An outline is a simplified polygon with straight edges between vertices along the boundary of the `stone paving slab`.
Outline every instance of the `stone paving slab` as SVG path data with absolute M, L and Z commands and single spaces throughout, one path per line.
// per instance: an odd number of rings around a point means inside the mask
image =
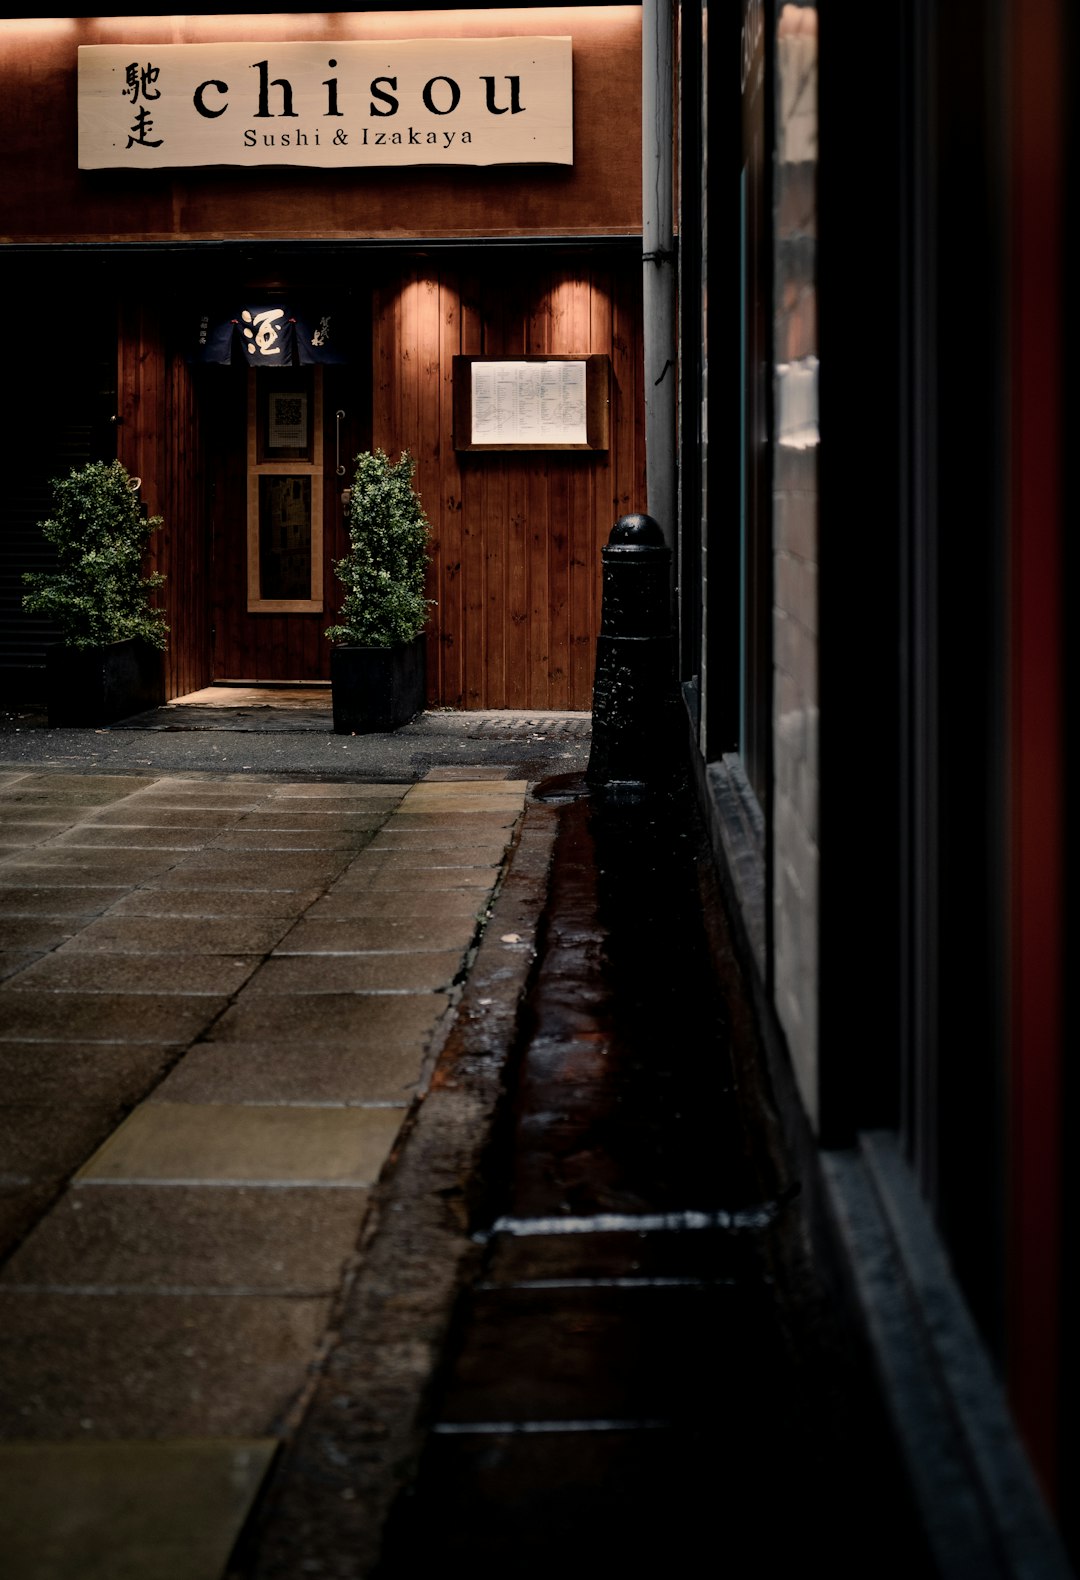
M 6 803 L 9 799 L 16 804 L 45 799 L 57 804 L 62 802 L 75 807 L 87 807 L 105 805 L 150 785 L 152 780 L 126 775 L 109 776 L 81 775 L 69 776 L 57 773 L 27 773 L 15 785 L 0 792 Z
M 0 915 L 0 949 L 7 950 L 19 949 L 45 952 L 68 942 L 76 933 L 76 926 L 63 924 L 59 920 Z M 3 899 L 3 891 L 0 891 L 0 904 Z
M 20 950 L 0 950 L 0 981 L 9 981 L 42 957 L 42 951 Z
M 65 836 L 43 845 L 34 845 L 32 852 L 23 852 L 7 857 L 1 870 L 7 882 L 20 882 L 10 875 L 28 871 L 43 871 L 48 867 L 69 867 L 73 872 L 79 867 L 95 872 L 115 872 L 114 882 L 137 881 L 144 872 L 160 872 L 175 863 L 177 858 L 172 851 L 134 845 L 113 848 L 110 844 L 94 845 L 95 830 L 85 834 L 85 844 L 78 844 Z M 88 825 L 82 823 L 69 832 L 81 840 Z M 100 830 L 111 837 L 115 830 Z
M 0 1446 L 0 1548 L 4 1552 L 4 1580 L 219 1580 L 230 1552 L 277 1446 L 273 1438 L 207 1441 L 29 1444 Z
M 486 866 L 452 866 L 430 865 L 426 867 L 402 865 L 392 858 L 362 867 L 359 871 L 352 868 L 334 886 L 332 893 L 336 897 L 354 889 L 361 889 L 374 896 L 386 893 L 403 895 L 416 892 L 435 893 L 449 890 L 490 889 L 493 881 L 493 868 Z
M 268 1059 L 266 1043 L 213 1042 L 196 1044 L 147 1100 L 175 1103 L 389 1105 L 399 1108 L 417 1096 L 425 1061 L 411 1039 L 374 1039 L 365 1047 L 354 1044 L 317 1045 L 301 1042 L 276 1044 Z
M 309 955 L 272 958 L 265 962 L 250 986 L 249 995 L 274 994 L 306 994 L 332 992 L 381 993 L 423 993 L 448 991 L 463 963 L 465 951 L 461 948 L 457 950 L 370 955 Z
M 123 1106 L 116 1101 L 106 1098 L 97 1102 L 77 1100 L 61 1106 L 51 1103 L 18 1102 L 0 1104 L 0 1172 L 10 1183 L 27 1184 L 37 1181 L 63 1182 L 108 1137 L 123 1116 Z
M 98 797 L 108 798 L 129 794 L 154 782 L 152 777 L 129 774 L 107 774 L 81 773 L 73 775 L 45 770 L 25 772 L 21 777 L 20 789 L 42 788 L 80 800 L 88 801 Z
M 41 1217 L 57 1194 L 58 1184 L 53 1181 L 40 1179 L 31 1181 L 4 1181 L 0 1175 L 0 1256 L 14 1248 Z
M 216 837 L 213 842 L 213 850 L 223 852 L 276 852 L 338 851 L 349 852 L 362 850 L 378 825 L 378 818 L 372 818 L 366 827 L 336 829 L 328 827 L 318 829 L 304 828 L 299 829 L 286 826 L 236 827 Z
M 305 919 L 313 921 L 342 921 L 389 916 L 427 920 L 446 918 L 477 919 L 484 913 L 483 892 L 471 889 L 455 888 L 407 893 L 391 889 L 376 894 L 362 884 L 335 888 L 316 902 L 306 914 Z
M 179 893 L 190 890 L 215 890 L 249 894 L 279 892 L 292 894 L 309 889 L 320 894 L 345 866 L 349 856 L 345 853 L 327 869 L 309 864 L 297 865 L 295 859 L 278 857 L 269 861 L 265 853 L 260 853 L 258 861 L 237 863 L 235 852 L 230 855 L 220 854 L 218 860 L 200 861 L 198 865 L 183 865 L 153 876 L 140 885 L 141 891 Z
M 25 780 L 16 787 L 0 787 L 0 803 L 5 815 L 17 816 L 21 810 L 27 810 L 32 817 L 38 809 L 58 814 L 64 813 L 70 821 L 94 808 L 106 806 L 120 798 L 114 795 L 88 793 L 80 795 L 69 786 L 67 792 L 58 780 L 54 788 L 43 786 L 27 787 Z
M 12 980 L 12 986 L 29 991 L 90 994 L 117 993 L 165 995 L 190 994 L 226 998 L 236 994 L 259 965 L 259 956 L 225 957 L 219 953 L 186 955 L 178 951 L 168 954 L 124 953 L 109 955 L 56 952 L 29 965 Z
M 396 819 L 383 824 L 367 849 L 372 854 L 381 851 L 415 855 L 422 858 L 426 851 L 434 855 L 445 853 L 460 854 L 464 859 L 474 862 L 500 861 L 508 846 L 510 831 L 502 827 L 491 830 L 464 825 L 457 828 L 450 826 L 429 830 L 413 827 L 403 829 Z
M 13 853 L 28 850 L 36 847 L 46 840 L 56 837 L 71 825 L 64 823 L 45 823 L 28 821 L 17 825 L 11 823 L 0 829 L 0 853 L 7 852 Z
M 527 793 L 527 784 L 519 779 L 496 782 L 466 782 L 442 783 L 422 782 L 413 787 L 407 800 L 399 810 L 412 816 L 423 815 L 436 815 L 450 811 L 465 810 L 492 817 L 506 809 L 511 808 Z
M 367 795 L 356 794 L 352 787 L 335 784 L 321 787 L 327 794 L 285 794 L 285 786 L 245 812 L 245 821 L 274 827 L 279 822 L 285 827 L 312 825 L 324 821 L 330 823 L 340 818 L 346 826 L 378 821 L 394 813 L 401 804 L 402 795 L 372 794 L 379 787 L 371 786 L 355 787 L 369 791 Z M 309 789 L 313 792 L 320 786 L 312 785 Z
M 398 1130 L 403 1114 L 393 1109 L 170 1104 L 147 1103 L 135 1110 L 80 1170 L 75 1182 L 85 1184 L 107 1181 L 277 1183 L 370 1184 L 377 1178 Z
M 0 1352 L 0 1441 L 42 1441 L 155 1437 L 268 1435 L 280 1432 L 317 1354 L 331 1305 L 327 1299 L 203 1294 L 59 1294 L 0 1289 L 0 1326 L 6 1338 Z
M 232 783 L 225 776 L 196 780 L 186 780 L 170 776 L 157 781 L 132 794 L 126 803 L 131 809 L 170 808 L 181 810 L 222 810 L 239 815 L 262 804 L 272 792 L 263 784 L 246 777 L 239 783 Z
M 466 930 L 462 918 L 453 916 L 404 918 L 385 916 L 339 920 L 321 919 L 316 907 L 298 922 L 280 939 L 273 952 L 275 957 L 326 953 L 341 954 L 425 951 L 464 947 L 463 934 Z
M 273 862 L 268 862 L 264 849 L 230 850 L 214 843 L 185 857 L 176 872 L 192 877 L 202 872 L 235 875 L 242 880 L 261 879 L 253 887 L 265 887 L 269 868 L 283 887 L 288 880 L 295 887 L 318 883 L 328 883 L 344 869 L 350 858 L 347 851 L 298 851 L 277 853 Z M 268 847 L 277 852 L 278 846 Z
M 177 1054 L 161 1044 L 111 1043 L 79 1043 L 65 1037 L 54 1042 L 0 1042 L 0 1091 L 19 1094 L 20 1102 L 58 1108 L 76 1098 L 81 1103 L 127 1109 L 137 1103 L 174 1062 Z
M 98 885 L 60 884 L 42 885 L 33 878 L 27 884 L 9 881 L 4 871 L 0 868 L 0 906 L 6 918 L 23 917 L 89 917 L 98 915 L 118 901 L 123 901 L 130 892 L 127 887 L 106 882 Z
M 203 831 L 210 834 L 222 828 L 231 826 L 250 813 L 246 807 L 226 808 L 216 807 L 163 805 L 143 795 L 108 807 L 94 815 L 92 826 L 96 828 L 161 829 L 182 829 Z
M 59 935 L 60 955 L 84 954 L 191 955 L 266 955 L 283 939 L 293 925 L 291 917 L 284 916 L 262 920 L 233 917 L 150 917 L 113 914 L 90 922 L 72 936 Z
M 225 1006 L 226 1000 L 205 995 L 173 994 L 163 999 L 144 993 L 46 994 L 4 986 L 0 991 L 0 1040 L 53 1042 L 66 1036 L 76 1041 L 155 1043 L 186 1046 L 209 1026 Z
M 175 1289 L 328 1296 L 338 1288 L 345 1267 L 355 1252 L 359 1224 L 368 1198 L 367 1186 L 348 1190 L 301 1186 L 282 1192 L 251 1187 L 98 1185 L 70 1190 L 15 1254 L 0 1275 L 0 1286 L 45 1289 L 104 1287 L 129 1292 Z
M 184 852 L 202 849 L 207 843 L 207 830 L 180 824 L 154 826 L 129 823 L 104 825 L 83 822 L 55 836 L 48 853 L 40 852 L 42 859 L 47 854 L 58 863 L 62 858 L 54 852 L 79 851 L 81 860 L 89 860 L 88 852 L 141 851 Z
M 399 805 L 411 788 L 406 785 L 394 787 L 381 784 L 338 782 L 294 782 L 273 786 L 274 799 L 285 801 L 296 800 L 318 802 L 337 800 L 354 803 L 368 801 Z
M 455 808 L 445 810 L 399 811 L 394 814 L 394 830 L 425 832 L 429 830 L 459 830 L 464 819 L 484 830 L 503 829 L 510 833 L 517 820 L 516 814 L 509 808 L 505 810 L 466 810 Z
M 134 892 L 121 891 L 109 908 L 109 919 L 144 918 L 196 918 L 219 919 L 291 918 L 312 905 L 324 890 L 307 884 L 293 889 L 285 886 L 262 889 L 225 885 L 215 889 L 209 876 L 201 873 L 199 883 L 172 887 L 146 886 Z
M 477 872 L 485 875 L 488 882 L 492 881 L 491 869 L 499 865 L 505 852 L 505 841 L 501 839 L 486 846 L 477 844 L 467 845 L 458 842 L 441 849 L 432 848 L 430 841 L 418 847 L 403 846 L 394 842 L 393 838 L 385 839 L 381 831 L 356 857 L 344 877 L 364 881 L 375 872 L 410 874 L 423 867 L 434 872 Z
M 237 829 L 244 832 L 287 831 L 323 831 L 378 830 L 387 815 L 392 812 L 394 803 L 380 804 L 350 802 L 341 806 L 330 803 L 313 803 L 317 810 L 295 800 L 283 799 L 249 811 L 236 822 Z
M 424 1045 L 449 1004 L 446 995 L 387 995 L 329 992 L 304 996 L 302 1000 L 274 995 L 246 995 L 243 1001 L 230 1007 L 213 1026 L 209 1039 L 215 1042 L 264 1042 L 270 1045 L 293 1043 L 304 1048 L 320 1044 L 346 1044 L 363 1050 L 377 1044 L 414 1048 Z
M 13 798 L 9 795 L 4 795 L 0 787 L 0 815 L 6 828 L 34 825 L 50 829 L 69 827 L 84 812 L 85 808 L 74 808 L 67 802 L 55 802 L 44 799 L 11 804 Z
M 6 886 L 92 886 L 97 883 L 113 886 L 120 884 L 135 885 L 166 872 L 177 860 L 177 852 L 96 850 L 91 848 L 66 849 L 52 846 L 35 846 L 31 856 L 21 852 L 19 857 L 4 863 L 1 873 Z

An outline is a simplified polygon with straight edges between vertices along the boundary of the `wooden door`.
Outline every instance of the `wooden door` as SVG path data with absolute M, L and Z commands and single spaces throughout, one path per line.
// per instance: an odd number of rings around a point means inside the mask
M 340 368 L 304 367 L 271 370 L 242 367 L 205 369 L 203 400 L 212 484 L 213 544 L 211 599 L 212 603 L 215 680 L 278 681 L 329 680 L 329 644 L 324 634 L 339 599 L 331 563 L 345 551 L 341 492 L 348 480 L 362 402 L 353 398 L 356 372 Z

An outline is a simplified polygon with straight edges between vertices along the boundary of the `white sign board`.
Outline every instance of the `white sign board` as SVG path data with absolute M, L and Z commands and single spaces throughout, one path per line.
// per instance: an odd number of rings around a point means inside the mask
M 560 360 L 547 362 L 489 361 L 472 363 L 472 442 L 523 445 L 583 445 L 587 444 L 586 361 Z
M 572 40 L 568 36 L 267 44 L 95 45 L 78 48 L 79 169 L 156 169 L 204 166 L 312 166 L 330 169 L 415 165 L 572 164 Z

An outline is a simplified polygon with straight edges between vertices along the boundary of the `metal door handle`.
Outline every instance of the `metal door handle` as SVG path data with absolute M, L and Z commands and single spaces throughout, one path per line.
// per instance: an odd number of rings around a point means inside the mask
M 339 409 L 336 413 L 335 442 L 336 464 L 336 475 L 340 477 L 345 475 L 346 468 L 341 462 L 340 456 L 341 444 L 341 423 L 346 414 L 344 410 Z

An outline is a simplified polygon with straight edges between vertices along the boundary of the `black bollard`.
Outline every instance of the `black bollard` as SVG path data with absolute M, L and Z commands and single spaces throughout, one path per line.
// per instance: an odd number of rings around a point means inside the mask
M 616 520 L 602 554 L 602 606 L 593 695 L 591 752 L 585 778 L 591 790 L 613 800 L 636 801 L 670 788 L 678 778 L 677 695 L 675 672 L 675 647 L 670 598 L 670 553 L 658 523 L 646 514 L 629 514 Z

